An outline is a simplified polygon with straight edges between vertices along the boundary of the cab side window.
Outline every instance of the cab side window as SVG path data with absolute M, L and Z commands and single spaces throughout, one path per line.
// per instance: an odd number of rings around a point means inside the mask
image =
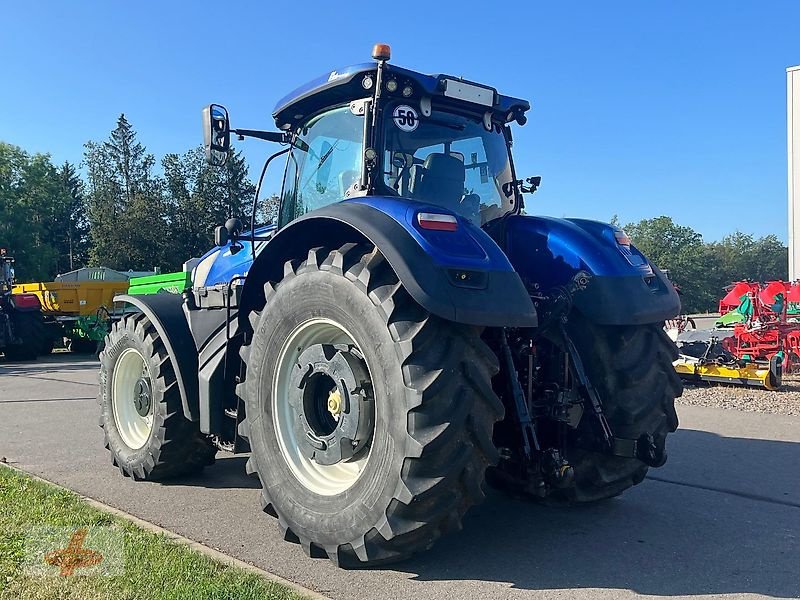
M 314 117 L 296 132 L 284 177 L 284 186 L 279 226 L 284 226 L 293 220 L 311 211 L 344 199 L 347 189 L 359 179 L 363 152 L 363 141 L 364 117 L 355 115 L 345 106 L 328 111 Z

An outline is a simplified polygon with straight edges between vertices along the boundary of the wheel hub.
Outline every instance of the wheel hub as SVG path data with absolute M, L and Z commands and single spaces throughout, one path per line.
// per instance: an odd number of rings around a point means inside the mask
M 150 411 L 150 408 L 152 400 L 151 389 L 149 378 L 145 377 L 141 377 L 136 382 L 134 388 L 133 400 L 134 406 L 138 414 L 143 417 L 147 416 Z
M 301 353 L 292 372 L 288 402 L 296 416 L 294 420 L 295 434 L 303 454 L 321 465 L 333 465 L 351 458 L 365 446 L 371 437 L 374 410 L 367 366 L 355 346 L 343 344 L 312 344 Z
M 329 393 L 327 405 L 328 410 L 333 417 L 336 418 L 341 414 L 342 410 L 342 399 L 340 391 L 337 387 Z

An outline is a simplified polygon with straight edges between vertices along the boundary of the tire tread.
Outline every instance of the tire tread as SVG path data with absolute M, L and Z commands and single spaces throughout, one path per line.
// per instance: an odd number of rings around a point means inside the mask
M 277 516 L 285 537 L 296 537 L 309 555 L 323 554 L 340 566 L 372 565 L 399 560 L 429 547 L 444 533 L 461 527 L 461 519 L 468 508 L 483 499 L 482 485 L 485 469 L 497 461 L 497 452 L 491 441 L 493 424 L 504 416 L 503 404 L 491 388 L 491 377 L 498 372 L 497 359 L 481 339 L 476 329 L 450 323 L 431 315 L 414 302 L 376 247 L 364 244 L 346 244 L 322 257 L 319 249 L 311 250 L 305 261 L 286 261 L 283 281 L 266 284 L 277 293 L 285 281 L 316 268 L 343 276 L 366 295 L 380 312 L 400 355 L 406 392 L 408 452 L 404 460 L 399 483 L 380 523 L 365 526 L 364 533 L 335 547 L 320 548 L 311 540 L 297 536 L 286 523 L 270 499 L 266 489 L 262 489 L 262 505 L 265 511 Z M 257 473 L 260 467 L 254 453 L 249 467 Z M 247 362 L 251 358 L 249 349 L 243 349 L 242 356 Z M 248 394 L 245 384 L 236 392 Z M 261 311 L 259 323 L 269 309 Z

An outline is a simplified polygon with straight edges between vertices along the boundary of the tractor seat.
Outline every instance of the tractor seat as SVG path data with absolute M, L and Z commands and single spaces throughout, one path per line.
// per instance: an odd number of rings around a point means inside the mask
M 422 165 L 414 165 L 410 170 L 410 189 L 411 195 L 414 199 L 428 202 L 456 211 L 460 211 L 460 201 L 464 194 L 465 176 L 465 167 L 463 161 L 456 157 L 441 153 L 432 153 L 427 157 Z

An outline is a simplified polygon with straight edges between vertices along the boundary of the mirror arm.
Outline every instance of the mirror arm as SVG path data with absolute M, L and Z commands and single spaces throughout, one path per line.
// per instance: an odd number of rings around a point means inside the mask
M 256 237 L 255 233 L 256 225 L 256 211 L 262 183 L 263 179 L 268 167 L 272 160 L 290 151 L 292 146 L 289 146 L 280 150 L 272 155 L 266 160 L 261 172 L 257 186 L 254 195 L 251 216 L 251 248 L 253 259 L 254 261 L 256 257 L 255 250 L 255 245 Z
M 288 143 L 290 140 L 290 134 L 287 132 L 278 132 L 244 129 L 231 129 L 230 131 L 241 138 L 246 137 L 251 137 L 268 141 L 282 143 Z

